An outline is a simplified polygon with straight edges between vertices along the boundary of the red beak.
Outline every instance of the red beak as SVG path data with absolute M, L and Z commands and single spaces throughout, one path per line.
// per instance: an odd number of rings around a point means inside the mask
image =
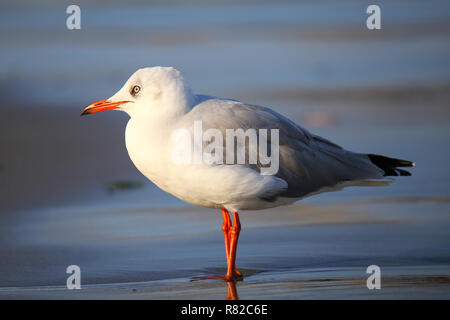
M 108 102 L 107 103 L 107 99 L 105 99 L 93 103 L 88 106 L 84 109 L 80 115 L 81 116 L 89 114 L 91 114 L 106 110 L 117 109 L 121 104 L 129 102 L 129 101 Z

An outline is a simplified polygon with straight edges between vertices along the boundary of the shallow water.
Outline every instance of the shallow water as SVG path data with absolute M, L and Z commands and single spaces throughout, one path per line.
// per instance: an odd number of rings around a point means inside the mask
M 142 6 L 112 4 L 106 8 L 82 3 L 83 28 L 75 32 L 65 30 L 65 9 L 55 4 L 37 8 L 16 6 L 1 11 L 0 91 L 2 95 L 0 114 L 0 198 L 0 298 L 59 298 L 162 299 L 167 298 L 224 299 L 228 285 L 219 281 L 191 281 L 193 277 L 224 272 L 225 260 L 219 211 L 193 207 L 157 189 L 135 169 L 128 158 L 122 138 L 127 117 L 114 113 L 80 120 L 79 113 L 85 104 L 112 95 L 135 68 L 147 65 L 173 65 L 181 69 L 195 91 L 268 105 L 314 132 L 351 150 L 408 159 L 416 162 L 412 177 L 398 177 L 385 187 L 355 187 L 307 198 L 292 206 L 241 214 L 242 229 L 238 253 L 238 266 L 246 277 L 236 285 L 240 299 L 377 298 L 449 298 L 450 256 L 450 150 L 450 90 L 450 11 L 447 2 L 433 1 L 383 2 L 383 29 L 375 34 L 364 29 L 364 6 L 353 0 L 338 6 L 331 1 L 321 7 L 313 2 L 229 6 L 203 4 Z M 65 289 L 67 265 L 81 266 L 83 291 L 73 292 Z M 368 290 L 366 268 L 374 263 L 382 268 L 382 290 Z M 142 188 L 109 192 L 107 186 L 118 181 L 141 182 Z

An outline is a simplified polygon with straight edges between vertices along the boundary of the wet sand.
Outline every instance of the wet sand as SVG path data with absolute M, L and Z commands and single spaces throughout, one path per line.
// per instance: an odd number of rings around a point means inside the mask
M 239 299 L 450 299 L 450 254 L 448 247 L 450 222 L 448 218 L 449 199 L 400 199 L 390 198 L 355 202 L 320 204 L 300 204 L 279 209 L 241 214 L 243 227 L 238 254 L 238 265 L 245 278 L 235 285 Z M 145 208 L 109 210 L 85 207 L 63 208 L 36 212 L 39 218 L 16 225 L 10 229 L 15 235 L 15 241 L 0 251 L 2 258 L 0 298 L 7 299 L 224 299 L 227 294 L 227 283 L 215 280 L 195 280 L 199 276 L 224 273 L 225 261 L 219 215 L 207 209 L 187 207 L 181 208 Z M 72 291 L 65 288 L 65 268 L 73 263 L 81 267 L 82 290 Z M 368 290 L 366 268 L 373 264 L 381 267 L 381 290 Z M 414 216 L 414 210 L 418 213 L 427 211 L 428 217 Z M 382 211 L 379 207 L 380 202 L 385 203 Z M 415 210 L 406 209 L 412 203 Z
M 217 281 L 207 281 L 197 282 L 187 278 L 141 282 L 116 283 L 97 285 L 86 285 L 80 290 L 69 291 L 65 286 L 51 286 L 20 288 L 0 288 L 0 297 L 10 299 L 112 299 L 131 299 L 198 300 L 221 300 L 227 297 L 229 290 L 235 290 L 238 299 L 264 300 L 269 299 L 281 299 L 285 300 L 296 299 L 306 300 L 311 299 L 400 299 L 449 299 L 450 277 L 440 275 L 448 271 L 440 267 L 427 266 L 425 274 L 421 266 L 409 268 L 388 267 L 383 270 L 390 275 L 384 275 L 381 290 L 367 290 L 365 275 L 360 268 L 306 269 L 277 272 L 270 272 L 250 277 L 235 284 L 228 284 Z

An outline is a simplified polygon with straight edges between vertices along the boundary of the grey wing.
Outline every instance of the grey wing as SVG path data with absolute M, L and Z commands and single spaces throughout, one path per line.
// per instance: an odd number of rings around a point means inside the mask
M 367 155 L 351 152 L 319 136 L 312 134 L 287 118 L 269 108 L 247 104 L 236 101 L 211 98 L 205 100 L 194 107 L 190 113 L 185 117 L 185 121 L 192 122 L 196 120 L 202 120 L 203 131 L 212 128 L 222 131 L 224 138 L 226 129 L 279 129 L 279 169 L 275 176 L 287 182 L 288 188 L 277 196 L 297 198 L 301 197 L 325 187 L 333 187 L 343 182 L 355 180 L 378 178 L 382 178 L 382 171 L 371 162 Z M 262 168 L 260 164 L 251 164 L 247 161 L 244 165 L 258 171 Z M 246 145 L 247 150 L 256 146 Z

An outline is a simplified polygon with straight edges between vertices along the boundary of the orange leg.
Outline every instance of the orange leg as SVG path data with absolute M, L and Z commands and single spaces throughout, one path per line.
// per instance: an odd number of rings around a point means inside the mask
M 231 227 L 231 220 L 228 211 L 225 209 L 221 209 L 221 210 L 223 217 L 223 222 L 222 229 L 224 233 L 225 253 L 226 253 L 227 265 L 229 260 L 230 244 L 229 232 Z
M 234 222 L 232 225 L 229 213 L 226 209 L 221 209 L 223 217 L 223 223 L 222 228 L 224 235 L 225 250 L 227 262 L 227 273 L 224 275 L 212 275 L 197 277 L 193 277 L 198 280 L 217 279 L 222 279 L 226 281 L 234 281 L 242 279 L 241 271 L 237 270 L 235 263 L 237 247 L 239 235 L 241 228 L 239 217 L 237 212 L 234 212 Z M 228 287 L 231 291 L 230 296 L 234 296 L 232 288 Z
M 236 256 L 239 234 L 240 234 L 241 226 L 238 213 L 234 211 L 233 217 L 234 215 L 234 221 L 233 225 L 229 228 L 228 235 L 229 236 L 225 236 L 225 247 L 227 255 L 227 273 L 224 277 L 224 280 L 229 281 L 233 281 L 238 279 L 242 277 L 241 273 L 237 269 L 235 264 L 236 260 Z M 225 209 L 226 214 L 229 220 L 228 213 Z M 224 225 L 228 221 L 228 220 L 224 220 Z M 224 210 L 223 212 L 225 218 Z

